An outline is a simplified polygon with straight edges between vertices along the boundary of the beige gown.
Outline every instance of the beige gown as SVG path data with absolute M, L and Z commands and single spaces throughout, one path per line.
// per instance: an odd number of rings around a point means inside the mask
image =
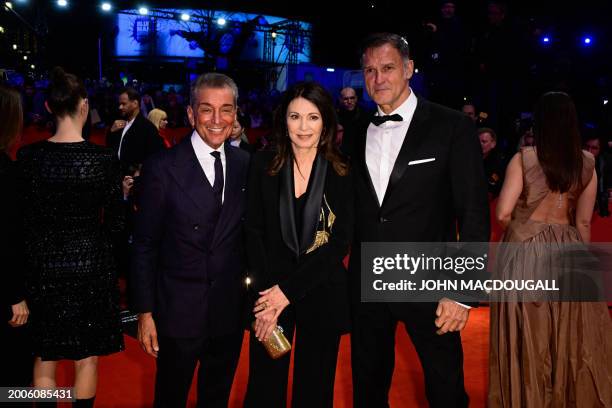
M 490 330 L 489 390 L 488 399 L 489 407 L 523 407 L 546 408 L 581 407 L 612 407 L 612 324 L 606 303 L 591 302 L 542 302 L 516 303 L 491 303 Z M 505 254 L 505 268 L 512 268 L 512 278 L 532 278 L 545 268 L 546 257 L 541 255 L 551 243 L 578 243 L 583 240 L 575 226 L 575 209 L 581 191 L 574 190 L 561 195 L 550 190 L 534 149 L 530 147 L 521 149 L 523 172 L 523 190 L 512 215 L 512 219 L 503 237 L 503 242 L 525 242 L 525 249 Z M 586 186 L 592 177 L 594 169 L 594 158 L 585 152 L 583 170 L 583 185 Z

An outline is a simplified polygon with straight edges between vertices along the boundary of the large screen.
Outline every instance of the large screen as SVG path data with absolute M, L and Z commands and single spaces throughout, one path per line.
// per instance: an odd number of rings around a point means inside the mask
M 234 58 L 242 60 L 275 62 L 281 64 L 288 63 L 291 55 L 297 63 L 310 61 L 310 41 L 311 25 L 307 22 L 284 19 L 280 17 L 206 10 L 162 9 L 153 9 L 146 15 L 140 15 L 138 10 L 122 10 L 117 15 L 115 57 L 203 58 L 207 57 L 222 58 Z M 264 31 L 275 32 L 275 37 L 266 51 L 264 48 Z M 181 19 L 182 13 L 191 16 L 187 22 Z

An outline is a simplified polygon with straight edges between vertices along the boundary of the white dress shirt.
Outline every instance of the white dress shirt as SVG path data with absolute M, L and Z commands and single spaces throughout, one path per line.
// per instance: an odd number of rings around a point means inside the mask
M 218 149 L 214 149 L 204 142 L 196 130 L 195 129 L 191 136 L 191 143 L 195 152 L 197 159 L 205 174 L 210 186 L 214 186 L 215 176 L 215 171 L 214 167 L 215 159 L 211 154 L 211 152 L 216 151 L 220 152 L 220 157 L 223 169 L 224 181 L 226 181 L 226 158 L 223 143 Z M 222 195 L 222 204 L 224 200 L 225 182 L 224 182 Z
M 118 152 L 118 157 L 120 160 L 121 149 L 123 140 L 125 135 L 134 122 L 136 117 L 135 116 L 133 120 L 127 121 L 125 126 L 123 129 L 119 145 Z
M 388 115 L 399 114 L 404 119 L 400 122 L 394 121 L 388 121 L 378 126 L 371 123 L 367 129 L 366 150 L 365 154 L 367 167 L 379 201 L 379 205 L 381 205 L 386 192 L 392 170 L 404 140 L 417 106 L 417 98 L 410 89 L 410 96 L 398 108 Z M 378 109 L 378 116 L 387 115 L 378 108 Z

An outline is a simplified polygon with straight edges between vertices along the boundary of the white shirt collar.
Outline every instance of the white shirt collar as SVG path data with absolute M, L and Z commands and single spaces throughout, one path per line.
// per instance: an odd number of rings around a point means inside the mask
M 195 152 L 197 158 L 211 157 L 210 153 L 214 151 L 219 151 L 223 157 L 225 153 L 224 150 L 224 142 L 218 149 L 214 149 L 204 142 L 197 131 L 198 130 L 194 130 L 191 137 L 191 142 Z
M 412 89 L 410 88 L 410 93 L 407 99 L 399 106 L 395 110 L 388 114 L 389 115 L 398 114 L 402 117 L 403 121 L 409 121 L 412 117 L 416 109 L 417 105 L 417 98 Z M 382 111 L 380 107 L 377 106 L 378 116 L 388 115 Z

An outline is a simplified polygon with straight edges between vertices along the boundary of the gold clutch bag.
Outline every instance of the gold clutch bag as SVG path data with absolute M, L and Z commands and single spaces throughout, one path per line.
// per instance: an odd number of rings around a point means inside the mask
M 267 339 L 261 342 L 272 359 L 277 359 L 283 356 L 288 353 L 291 349 L 291 344 L 288 340 L 283 333 L 282 327 L 278 325 Z M 252 326 L 254 330 L 254 321 Z

